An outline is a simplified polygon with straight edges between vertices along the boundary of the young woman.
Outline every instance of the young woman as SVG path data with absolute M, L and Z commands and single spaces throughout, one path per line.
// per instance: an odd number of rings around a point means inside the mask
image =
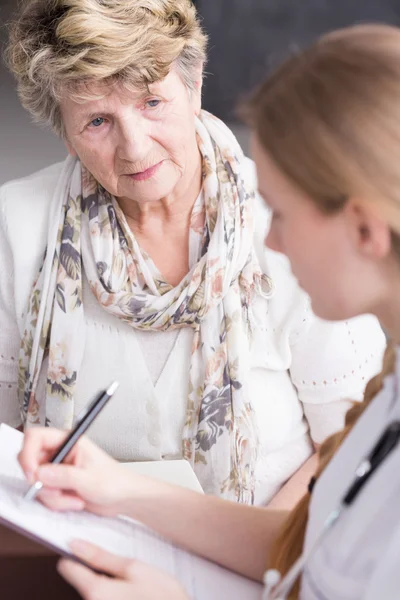
M 399 442 L 400 403 L 398 347 L 400 336 L 400 29 L 389 27 L 364 25 L 328 34 L 307 50 L 291 58 L 265 82 L 250 103 L 249 112 L 254 131 L 253 150 L 259 174 L 259 188 L 273 214 L 267 245 L 289 256 L 295 276 L 310 295 L 314 311 L 323 319 L 342 320 L 366 313 L 376 314 L 394 343 L 387 352 L 383 374 L 368 384 L 365 402 L 349 412 L 345 431 L 322 444 L 317 483 L 301 502 L 277 537 L 286 515 L 278 511 L 245 506 L 195 494 L 133 475 L 128 481 L 125 471 L 85 440 L 73 452 L 67 466 L 41 466 L 64 436 L 54 429 L 28 432 L 20 463 L 32 481 L 38 476 L 47 486 L 40 499 L 53 509 L 84 508 L 102 514 L 127 513 L 191 550 L 251 577 L 262 579 L 267 564 L 285 573 L 303 548 L 308 555 L 300 581 L 289 594 L 304 600 L 388 600 L 399 597 L 400 581 L 398 558 L 400 551 L 400 446 Z M 61 573 L 87 598 L 186 598 L 185 594 L 175 582 L 144 565 L 110 556 L 85 545 L 73 549 L 94 565 L 117 575 L 116 580 L 107 580 L 74 564 L 61 562 Z

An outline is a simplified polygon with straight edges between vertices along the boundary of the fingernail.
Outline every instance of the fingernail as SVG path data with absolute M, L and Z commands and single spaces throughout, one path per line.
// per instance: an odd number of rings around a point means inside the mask
M 91 557 L 93 553 L 92 550 L 91 545 L 86 542 L 87 541 L 79 540 L 72 540 L 69 545 L 74 554 L 78 555 L 82 557 L 89 558 Z

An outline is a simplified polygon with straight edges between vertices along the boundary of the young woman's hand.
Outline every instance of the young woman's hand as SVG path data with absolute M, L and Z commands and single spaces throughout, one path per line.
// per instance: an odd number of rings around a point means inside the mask
M 67 582 L 75 588 L 84 600 L 161 600 L 188 600 L 188 596 L 178 582 L 172 577 L 166 573 L 142 562 L 116 556 L 86 542 L 76 541 L 71 544 L 72 552 L 88 564 L 98 570 L 113 576 L 112 578 L 97 574 L 93 571 L 71 560 L 63 559 L 59 562 L 58 569 Z
M 32 428 L 25 433 L 23 448 L 19 455 L 19 461 L 30 483 L 40 480 L 44 486 L 37 496 L 44 504 L 53 510 L 87 510 L 102 515 L 112 516 L 125 513 L 132 497 L 140 487 L 153 480 L 133 473 L 118 463 L 86 438 L 81 438 L 61 465 L 48 465 L 49 461 L 64 440 L 67 434 L 56 429 L 44 428 Z

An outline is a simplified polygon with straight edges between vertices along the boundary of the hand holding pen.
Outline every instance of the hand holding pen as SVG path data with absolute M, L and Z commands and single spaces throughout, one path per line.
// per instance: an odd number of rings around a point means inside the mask
M 52 510 L 61 511 L 78 511 L 85 510 L 104 516 L 116 516 L 122 514 L 138 519 L 136 511 L 138 502 L 148 495 L 158 498 L 162 490 L 168 484 L 134 472 L 116 461 L 85 436 L 81 437 L 61 464 L 50 464 L 50 460 L 55 454 L 65 440 L 65 432 L 50 428 L 33 428 L 26 431 L 23 448 L 19 456 L 19 462 L 28 479 L 33 484 L 37 479 L 43 483 L 43 487 L 38 493 L 39 501 Z
M 29 481 L 35 481 L 24 498 L 31 500 L 41 491 L 44 485 L 54 488 L 55 481 L 51 482 L 46 481 L 41 477 L 42 473 L 49 475 L 54 465 L 59 465 L 57 469 L 68 469 L 67 465 L 61 465 L 62 461 L 68 464 L 76 464 L 78 454 L 82 454 L 87 446 L 92 446 L 101 456 L 102 461 L 116 463 L 106 454 L 86 440 L 80 439 L 81 437 L 104 407 L 117 389 L 118 383 L 114 382 L 108 389 L 100 393 L 94 400 L 79 416 L 76 424 L 72 431 L 66 435 L 64 432 L 48 428 L 35 428 L 25 432 L 23 448 L 19 456 L 20 463 Z M 70 509 L 77 508 L 82 504 L 71 496 L 71 501 L 74 506 Z M 49 491 L 43 490 L 40 495 L 43 502 L 43 495 Z M 56 472 L 61 474 L 61 470 Z
M 85 510 L 104 516 L 115 516 L 123 514 L 136 519 L 135 504 L 138 497 L 147 504 L 146 494 L 153 498 L 160 498 L 160 489 L 170 489 L 170 485 L 133 472 L 117 462 L 85 437 L 81 437 L 72 444 L 72 433 L 66 438 L 65 432 L 49 428 L 32 428 L 26 432 L 19 461 L 29 480 L 38 479 L 42 485 L 40 490 L 35 488 L 41 502 L 51 509 L 60 511 Z M 66 580 L 77 589 L 81 598 L 90 599 L 95 587 L 102 598 L 117 597 L 123 588 L 126 597 L 140 596 L 157 599 L 166 595 L 175 600 L 188 600 L 188 596 L 178 582 L 166 573 L 144 563 L 111 554 L 86 542 L 74 540 L 69 547 L 78 560 L 88 565 L 90 569 L 74 561 L 63 559 L 59 564 L 59 571 Z M 61 464 L 53 462 L 62 455 L 66 456 Z M 97 572 L 110 574 L 108 578 Z

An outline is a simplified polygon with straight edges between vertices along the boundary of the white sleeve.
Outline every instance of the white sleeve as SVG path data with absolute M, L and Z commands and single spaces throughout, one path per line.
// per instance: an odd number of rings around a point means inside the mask
M 321 443 L 328 436 L 343 428 L 345 415 L 352 402 L 361 400 L 368 381 L 381 370 L 383 354 L 386 346 L 385 336 L 376 318 L 370 315 L 363 316 L 340 322 L 328 322 L 317 318 L 306 306 L 299 329 L 293 331 L 291 338 L 292 360 L 290 371 L 292 381 L 298 392 L 299 399 L 303 404 L 304 413 L 309 424 L 311 437 L 315 443 Z
M 8 238 L 4 192 L 3 188 L 0 188 L 0 254 L 2 263 L 0 270 L 0 421 L 16 428 L 22 424 L 19 407 L 17 383 L 18 379 L 18 361 L 20 342 L 20 336 L 17 324 L 15 308 L 13 279 L 14 275 L 14 266 Z

